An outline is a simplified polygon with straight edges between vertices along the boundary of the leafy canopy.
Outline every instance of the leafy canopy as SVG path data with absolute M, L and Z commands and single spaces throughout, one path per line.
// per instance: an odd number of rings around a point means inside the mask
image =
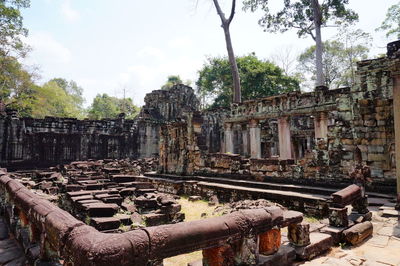
M 314 32 L 315 28 L 313 20 L 314 13 L 313 12 L 312 0 L 283 0 L 283 8 L 279 11 L 275 13 L 270 12 L 268 0 L 243 0 L 244 10 L 249 10 L 253 12 L 260 8 L 265 13 L 258 22 L 267 32 L 284 32 L 291 29 L 296 29 L 298 37 L 303 37 L 309 34 L 315 40 Z M 321 23 L 321 27 L 331 26 L 327 22 L 332 22 L 335 24 L 340 24 L 344 22 L 352 22 L 358 20 L 358 15 L 353 11 L 349 9 L 346 9 L 346 4 L 348 4 L 349 0 L 327 0 L 320 4 Z
M 275 95 L 300 89 L 298 80 L 292 77 L 284 75 L 282 69 L 270 62 L 258 59 L 254 53 L 244 56 L 236 58 L 239 71 L 242 88 L 242 99 L 246 100 Z M 199 73 L 199 77 L 196 83 L 200 96 L 206 98 L 214 98 L 211 107 L 229 106 L 232 101 L 232 79 L 229 61 L 226 57 L 217 57 L 213 58 L 209 57 Z
M 19 8 L 28 8 L 30 5 L 30 0 L 0 0 L 0 56 L 6 56 L 11 54 L 9 53 L 14 53 L 20 55 L 24 55 L 26 51 L 26 47 L 21 40 L 21 36 L 27 36 L 28 30 L 23 27 L 23 19 Z
M 89 108 L 88 113 L 88 118 L 96 120 L 107 118 L 115 118 L 121 113 L 125 113 L 127 119 L 132 119 L 138 114 L 139 110 L 137 106 L 133 104 L 132 98 L 126 98 L 122 99 L 110 96 L 104 93 L 105 94 L 98 94 L 94 99 L 92 104 Z
M 244 10 L 249 10 L 253 12 L 260 8 L 264 13 L 258 23 L 269 32 L 285 32 L 290 29 L 296 29 L 299 37 L 303 37 L 310 34 L 315 41 L 314 31 L 315 27 L 313 19 L 314 14 L 313 9 L 312 0 L 283 0 L 283 8 L 279 11 L 271 14 L 268 0 L 243 0 Z M 335 24 L 340 24 L 344 22 L 352 22 L 358 20 L 358 15 L 353 11 L 346 8 L 346 6 L 350 0 L 327 0 L 320 4 L 321 23 L 321 27 L 332 26 L 327 23 L 332 22 Z
M 382 23 L 380 27 L 375 30 L 378 30 L 386 31 L 386 37 L 391 37 L 393 34 L 396 38 L 400 39 L 400 3 L 393 5 L 388 9 L 385 20 Z
M 355 82 L 356 63 L 361 60 L 367 57 L 369 49 L 367 43 L 357 43 L 355 42 L 351 44 L 339 40 L 327 41 L 323 43 L 323 47 L 324 51 L 323 56 L 323 68 L 325 83 L 324 85 L 330 88 L 337 88 L 343 86 L 353 86 Z M 299 68 L 304 74 L 308 74 L 312 80 L 316 80 L 315 69 L 315 52 L 316 46 L 314 45 L 306 49 L 298 58 L 299 64 Z M 357 30 L 352 32 L 355 37 L 357 33 L 363 35 L 361 31 Z

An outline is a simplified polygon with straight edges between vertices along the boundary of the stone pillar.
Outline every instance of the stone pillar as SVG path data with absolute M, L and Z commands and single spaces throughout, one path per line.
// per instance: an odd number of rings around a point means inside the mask
M 291 137 L 290 128 L 289 117 L 280 117 L 282 118 L 278 118 L 278 125 L 279 143 L 280 159 L 293 159 L 293 154 L 292 150 Z
M 232 127 L 232 123 L 225 123 L 225 153 L 234 153 L 233 135 Z
M 247 125 L 243 125 L 242 128 L 242 133 L 243 149 L 243 156 L 248 156 L 249 154 L 249 131 Z
M 398 74 L 394 76 L 393 97 L 393 110 L 394 118 L 395 140 L 395 148 L 396 168 L 397 190 L 397 202 L 396 209 L 400 209 L 400 73 L 396 73 Z
M 321 138 L 325 139 L 327 138 L 328 128 L 328 121 L 327 114 L 323 112 L 315 116 L 314 120 L 315 136 L 316 139 Z
M 259 124 L 257 120 L 252 119 L 250 122 L 250 154 L 251 158 L 261 158 L 261 130 Z

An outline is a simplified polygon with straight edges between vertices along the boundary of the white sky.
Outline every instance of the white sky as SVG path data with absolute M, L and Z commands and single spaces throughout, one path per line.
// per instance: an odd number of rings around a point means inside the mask
M 25 26 L 30 30 L 27 42 L 34 48 L 25 64 L 39 66 L 41 78 L 40 82 L 44 82 L 54 77 L 61 77 L 74 80 L 83 88 L 86 105 L 90 105 L 95 94 L 102 93 L 122 97 L 124 87 L 127 97 L 132 97 L 136 105 L 142 105 L 145 94 L 160 87 L 166 80 L 168 75 L 180 75 L 183 80 L 190 80 L 194 83 L 197 78 L 197 71 L 200 70 L 207 56 L 225 56 L 226 52 L 224 37 L 220 22 L 211 0 L 199 0 L 196 8 L 196 0 L 155 0 L 151 1 L 135 0 L 31 0 L 31 8 L 23 11 Z M 298 39 L 295 30 L 281 34 L 265 33 L 257 23 L 262 14 L 241 11 L 241 0 L 237 0 L 239 5 L 234 19 L 231 25 L 231 32 L 234 50 L 237 56 L 255 52 L 259 58 L 267 58 L 283 49 L 290 47 L 296 55 L 313 43 L 312 38 Z M 396 0 L 350 0 L 350 7 L 359 14 L 360 20 L 356 26 L 374 35 L 372 55 L 386 52 L 386 43 L 393 40 L 387 40 L 382 33 L 377 33 L 373 30 L 380 25 L 384 18 L 388 7 L 399 2 Z M 227 15 L 230 10 L 230 0 L 220 0 Z M 335 33 L 332 29 L 322 31 L 324 41 Z M 269 0 L 274 6 L 283 0 Z

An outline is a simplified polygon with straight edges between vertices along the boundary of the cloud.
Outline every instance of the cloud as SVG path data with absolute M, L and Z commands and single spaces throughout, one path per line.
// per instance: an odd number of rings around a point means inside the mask
M 178 49 L 191 47 L 193 45 L 193 41 L 190 38 L 186 37 L 182 37 L 174 39 L 173 39 L 167 42 L 169 47 Z
M 70 0 L 64 0 L 62 4 L 61 5 L 61 12 L 65 19 L 70 22 L 75 22 L 80 19 L 80 15 L 78 11 L 72 8 Z
M 159 49 L 154 47 L 148 46 L 146 46 L 137 52 L 137 55 L 140 57 L 153 57 L 157 59 L 161 60 L 165 59 L 165 56 L 163 52 Z
M 45 58 L 51 62 L 60 63 L 68 63 L 72 60 L 72 55 L 71 51 L 62 44 L 53 38 L 52 34 L 45 32 L 38 32 L 30 34 L 26 41 L 33 49 L 33 57 L 41 58 Z

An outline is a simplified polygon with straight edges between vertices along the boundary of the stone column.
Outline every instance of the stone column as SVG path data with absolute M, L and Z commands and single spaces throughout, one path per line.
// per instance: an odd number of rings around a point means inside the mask
M 293 154 L 292 150 L 291 137 L 290 128 L 289 117 L 280 117 L 282 118 L 278 118 L 278 125 L 279 143 L 280 159 L 293 159 Z
M 393 110 L 394 118 L 395 140 L 395 148 L 396 168 L 397 190 L 397 202 L 396 209 L 400 209 L 400 73 L 396 73 L 398 74 L 394 76 L 393 97 Z
M 243 125 L 242 128 L 242 133 L 243 149 L 243 156 L 248 156 L 249 154 L 249 131 L 247 125 Z
M 250 154 L 251 158 L 261 158 L 261 130 L 258 121 L 254 119 L 253 118 L 250 122 Z
M 325 139 L 327 138 L 328 128 L 328 121 L 327 114 L 323 112 L 315 116 L 314 123 L 315 133 L 315 137 L 316 139 L 321 138 Z
M 232 123 L 225 123 L 225 153 L 232 153 L 233 155 L 234 149 L 233 138 Z

